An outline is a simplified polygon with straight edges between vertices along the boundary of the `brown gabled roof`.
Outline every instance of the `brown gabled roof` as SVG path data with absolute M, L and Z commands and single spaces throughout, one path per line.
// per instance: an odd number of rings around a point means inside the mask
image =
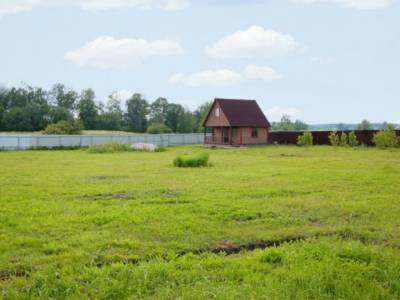
M 218 103 L 232 127 L 270 127 L 270 124 L 259 106 L 255 100 L 224 99 L 216 98 L 205 121 L 203 125 L 205 124 L 207 120 L 209 115 L 216 103 Z

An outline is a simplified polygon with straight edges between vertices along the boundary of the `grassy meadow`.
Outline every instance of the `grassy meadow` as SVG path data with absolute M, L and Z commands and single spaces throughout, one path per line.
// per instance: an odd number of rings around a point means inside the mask
M 369 148 L 337 148 L 322 146 L 303 148 L 291 146 L 278 146 L 232 149 L 205 149 L 201 146 L 170 147 L 164 153 L 130 152 L 98 154 L 83 150 L 35 151 L 0 151 L 0 299 L 328 299 L 400 299 L 400 151 Z M 197 155 L 209 153 L 211 166 L 202 168 L 175 168 L 172 163 L 178 155 Z

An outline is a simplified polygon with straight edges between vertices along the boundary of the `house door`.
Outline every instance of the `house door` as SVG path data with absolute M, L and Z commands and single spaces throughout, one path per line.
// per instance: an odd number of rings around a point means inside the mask
M 230 143 L 230 139 L 229 134 L 230 133 L 229 128 L 223 128 L 222 132 L 223 140 L 223 144 L 228 144 Z
M 238 128 L 232 128 L 232 144 L 239 144 L 238 135 Z

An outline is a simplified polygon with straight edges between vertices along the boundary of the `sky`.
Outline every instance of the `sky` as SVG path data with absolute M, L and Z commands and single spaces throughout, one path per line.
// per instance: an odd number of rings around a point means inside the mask
M 376 122 L 386 121 L 400 123 L 400 0 L 154 0 L 0 0 L 0 84 L 7 87 L 19 86 L 23 83 L 48 89 L 54 84 L 59 82 L 77 90 L 93 88 L 101 101 L 106 101 L 108 95 L 114 92 L 123 100 L 136 92 L 142 94 L 150 101 L 163 97 L 192 109 L 216 97 L 246 99 L 256 99 L 270 121 L 277 121 L 284 113 L 308 123 L 356 123 L 364 119 Z

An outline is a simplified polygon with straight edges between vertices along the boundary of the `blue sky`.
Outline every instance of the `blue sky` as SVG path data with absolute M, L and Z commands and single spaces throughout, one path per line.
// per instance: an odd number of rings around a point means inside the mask
M 98 0 L 0 0 L 0 84 L 7 86 L 18 86 L 22 83 L 49 88 L 53 83 L 61 82 L 75 89 L 93 88 L 101 101 L 114 91 L 123 98 L 134 92 L 141 92 L 150 101 L 160 96 L 193 108 L 216 97 L 256 99 L 271 120 L 275 120 L 285 113 L 310 123 L 347 122 L 358 122 L 365 118 L 374 121 L 400 122 L 400 6 L 397 0 L 223 0 L 120 0 L 116 1 Z

